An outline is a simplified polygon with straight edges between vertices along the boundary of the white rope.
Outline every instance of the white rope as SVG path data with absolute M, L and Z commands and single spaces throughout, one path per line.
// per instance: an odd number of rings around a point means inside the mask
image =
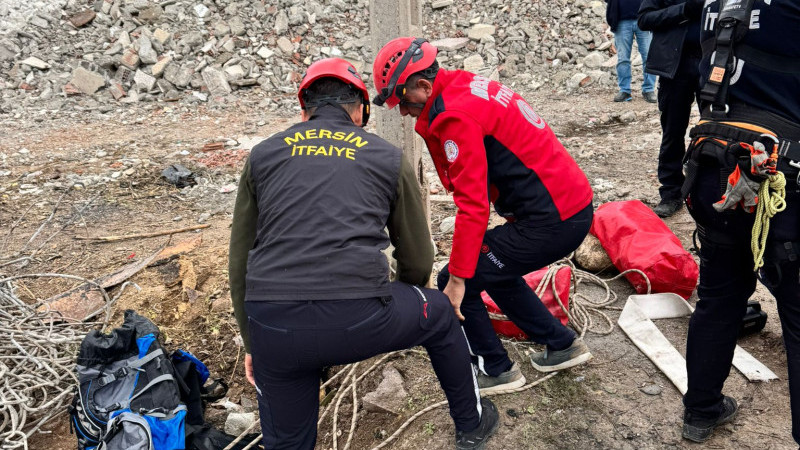
M 548 267 L 547 271 L 534 291 L 541 299 L 548 286 L 561 309 L 567 316 L 571 324 L 579 333 L 582 338 L 588 331 L 600 335 L 606 335 L 613 332 L 615 325 L 613 321 L 602 309 L 620 309 L 612 306 L 618 299 L 616 294 L 607 283 L 632 272 L 640 274 L 646 282 L 648 295 L 651 291 L 650 281 L 644 272 L 637 269 L 629 269 L 613 277 L 606 279 L 601 278 L 594 274 L 576 268 L 574 264 L 568 257 Z M 567 308 L 559 295 L 556 283 L 558 271 L 566 267 L 570 268 L 572 273 L 572 280 L 568 296 L 569 309 Z M 579 286 L 583 283 L 599 285 L 605 292 L 603 299 L 598 301 L 589 296 L 579 292 Z M 508 317 L 503 314 L 489 313 L 490 319 L 509 321 Z M 604 324 L 603 328 L 596 323 L 593 316 L 601 319 Z

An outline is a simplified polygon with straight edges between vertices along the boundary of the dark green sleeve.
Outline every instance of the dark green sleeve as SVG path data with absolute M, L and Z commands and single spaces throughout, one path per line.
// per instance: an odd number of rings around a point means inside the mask
M 247 269 L 247 263 L 248 253 L 255 243 L 258 212 L 249 159 L 245 164 L 240 180 L 233 215 L 229 252 L 229 282 L 234 312 L 244 344 L 245 350 L 249 353 L 250 347 L 247 316 L 244 308 L 245 292 L 245 280 Z
M 414 171 L 404 155 L 402 158 L 400 174 L 398 178 L 397 195 L 392 207 L 387 224 L 391 241 L 395 249 L 392 256 L 397 260 L 397 280 L 416 285 L 426 285 L 431 275 L 434 254 L 427 220 L 418 183 Z

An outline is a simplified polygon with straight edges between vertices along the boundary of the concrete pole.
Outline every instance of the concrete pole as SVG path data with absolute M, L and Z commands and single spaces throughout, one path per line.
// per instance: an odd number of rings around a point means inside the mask
M 424 37 L 421 33 L 421 0 L 370 0 L 370 20 L 372 55 L 376 55 L 381 47 L 394 38 L 404 36 Z M 414 132 L 415 119 L 408 117 L 402 117 L 397 110 L 390 111 L 383 107 L 373 107 L 371 121 L 374 116 L 377 134 L 402 149 L 416 171 L 426 210 L 426 214 L 430 224 L 430 214 L 429 191 L 422 164 L 422 154 L 425 142 Z M 368 62 L 371 68 L 372 61 Z

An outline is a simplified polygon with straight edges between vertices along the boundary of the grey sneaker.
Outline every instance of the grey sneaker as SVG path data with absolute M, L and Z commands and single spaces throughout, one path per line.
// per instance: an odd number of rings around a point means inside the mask
M 632 100 L 632 97 L 630 93 L 620 91 L 614 96 L 613 101 L 616 102 L 627 102 Z
M 694 442 L 701 443 L 709 439 L 715 428 L 719 425 L 733 421 L 738 410 L 737 402 L 731 397 L 725 396 L 723 399 L 723 412 L 717 419 L 713 420 L 701 419 L 693 418 L 689 412 L 684 412 L 684 418 L 682 434 L 683 438 Z
M 456 450 L 479 450 L 484 448 L 487 440 L 497 430 L 499 422 L 499 414 L 493 402 L 486 398 L 480 400 L 482 411 L 480 423 L 476 429 L 468 432 L 456 431 Z
M 514 362 L 511 368 L 496 377 L 486 375 L 479 371 L 477 374 L 477 382 L 480 391 L 484 393 L 509 389 L 514 389 L 522 386 L 525 384 L 526 380 L 521 371 L 518 364 Z
M 657 103 L 657 97 L 654 91 L 649 91 L 651 92 L 644 92 L 643 91 L 642 96 L 645 101 L 649 103 Z
M 531 360 L 533 367 L 541 372 L 551 372 L 576 366 L 585 362 L 591 359 L 592 355 L 587 347 L 581 338 L 576 338 L 573 342 L 571 346 L 566 349 L 557 351 L 550 351 L 546 348 L 544 352 L 535 353 L 531 355 Z

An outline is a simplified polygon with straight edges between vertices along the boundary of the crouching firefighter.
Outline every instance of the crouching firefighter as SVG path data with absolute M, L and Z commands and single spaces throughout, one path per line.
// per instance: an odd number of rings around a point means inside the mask
M 449 404 L 458 449 L 481 449 L 498 425 L 498 411 L 490 400 L 479 398 L 466 339 L 444 293 L 416 286 L 427 284 L 432 270 L 433 250 L 416 177 L 400 149 L 361 128 L 367 122 L 370 104 L 367 88 L 353 66 L 345 60 L 330 57 L 310 65 L 301 83 L 298 94 L 303 120 L 255 145 L 244 167 L 235 204 L 231 232 L 229 272 L 232 302 L 246 350 L 244 373 L 257 390 L 264 448 L 313 450 L 317 436 L 321 368 L 356 362 L 383 353 L 419 345 L 424 346 Z M 393 243 L 399 281 L 390 283 L 388 262 L 382 251 Z
M 684 162 L 686 180 L 682 191 L 689 210 L 696 223 L 700 247 L 700 276 L 697 307 L 690 321 L 687 340 L 688 390 L 684 397 L 683 438 L 698 442 L 707 440 L 717 425 L 734 420 L 738 408 L 735 400 L 721 393 L 730 370 L 738 332 L 751 295 L 759 279 L 776 298 L 787 354 L 793 437 L 800 444 L 800 286 L 798 282 L 800 267 L 800 66 L 800 1 L 715 0 L 705 3 L 701 35 L 704 53 L 700 68 L 703 82 L 701 121 L 690 131 L 692 141 Z

